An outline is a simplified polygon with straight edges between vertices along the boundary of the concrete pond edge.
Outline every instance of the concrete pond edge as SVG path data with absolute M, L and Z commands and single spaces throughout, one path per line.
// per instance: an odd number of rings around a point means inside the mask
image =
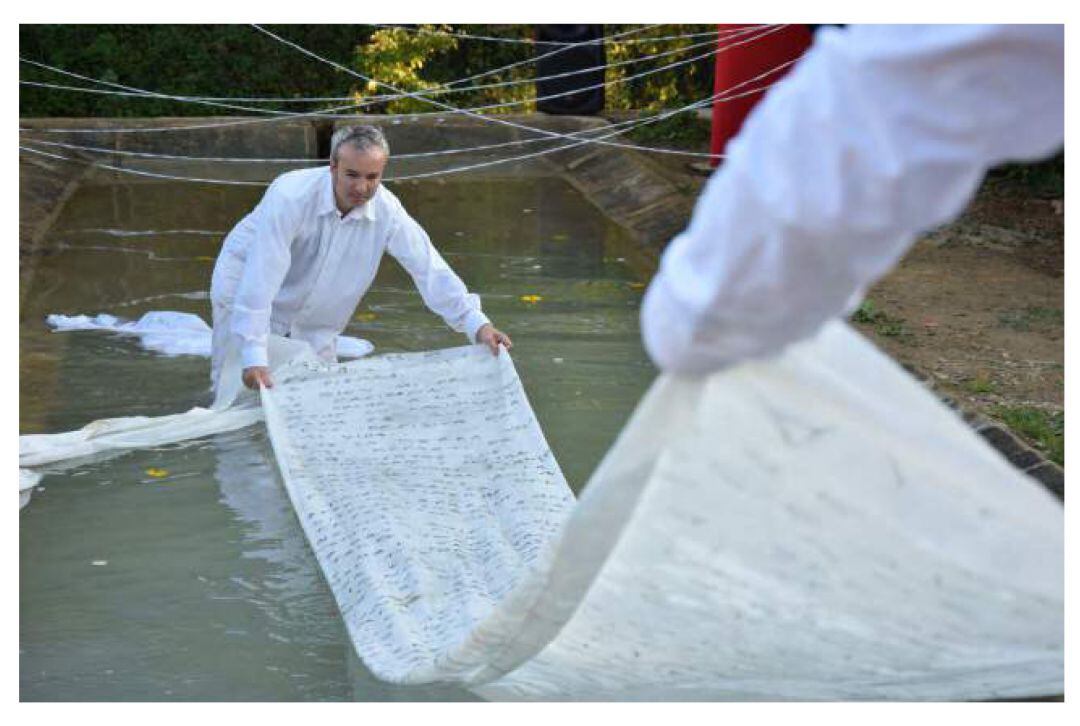
M 599 211 L 629 232 L 637 246 L 630 265 L 646 279 L 654 273 L 665 244 L 685 228 L 697 197 L 680 190 L 653 166 L 644 153 L 610 146 L 585 144 L 546 155 L 544 162 L 582 194 Z M 80 158 L 65 162 L 20 156 L 20 227 L 19 232 L 20 312 L 39 259 L 50 252 L 42 242 L 77 188 L 96 170 Z M 936 391 L 926 375 L 905 365 L 909 371 L 957 413 L 1014 466 L 1040 483 L 1055 497 L 1064 502 L 1064 469 L 1022 440 L 1005 425 L 958 406 L 956 402 Z M 326 122 L 295 122 L 245 137 L 244 151 L 250 154 L 315 156 L 327 138 Z M 118 126 L 190 125 L 220 122 L 222 118 L 194 117 L 177 119 L 20 119 L 20 128 L 74 128 L 105 129 Z M 546 116 L 541 114 L 509 118 L 563 134 L 592 128 L 600 131 L 610 123 L 594 117 Z M 416 120 L 429 134 L 434 126 L 449 129 L 479 125 L 471 119 L 438 115 Z M 236 139 L 233 131 L 222 132 L 217 143 L 202 147 L 204 154 L 221 153 Z M 405 130 L 381 121 L 388 133 Z M 380 122 L 378 117 L 358 117 L 357 121 Z M 508 134 L 519 139 L 521 134 L 508 129 Z M 66 175 L 67 181 L 54 179 L 57 174 Z

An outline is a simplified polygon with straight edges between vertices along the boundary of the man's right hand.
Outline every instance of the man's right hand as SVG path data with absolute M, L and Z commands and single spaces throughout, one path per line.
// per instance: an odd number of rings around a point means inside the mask
M 264 366 L 253 366 L 244 369 L 242 375 L 242 380 L 245 386 L 254 390 L 258 390 L 260 385 L 267 388 L 272 388 L 273 384 L 270 375 L 269 368 Z

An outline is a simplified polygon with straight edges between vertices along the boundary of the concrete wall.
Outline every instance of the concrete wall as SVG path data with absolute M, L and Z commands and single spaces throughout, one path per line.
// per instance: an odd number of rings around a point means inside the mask
M 375 123 L 383 129 L 393 150 L 387 177 L 398 178 L 477 166 L 456 175 L 488 178 L 562 175 L 612 220 L 628 229 L 639 243 L 637 266 L 642 274 L 650 274 L 662 245 L 685 226 L 693 203 L 636 153 L 587 143 L 561 152 L 543 153 L 574 142 L 550 138 L 514 127 L 519 124 L 561 133 L 606 129 L 607 121 L 593 117 L 548 116 L 543 114 L 498 116 L 493 123 L 458 114 L 421 114 L 401 117 L 358 116 L 345 120 L 318 119 L 237 123 L 236 117 L 124 119 L 21 119 L 20 127 L 38 132 L 21 134 L 22 141 L 55 141 L 89 147 L 187 156 L 310 159 L 313 166 L 325 161 L 334 128 L 351 123 Z M 302 167 L 305 163 L 231 163 L 149 159 L 40 146 L 41 150 L 76 159 L 174 176 L 266 183 L 287 169 Z M 26 166 L 21 173 L 21 185 L 52 208 L 56 205 L 46 188 L 47 169 L 61 165 L 78 167 L 77 163 L 52 161 L 27 154 L 22 157 L 44 163 Z M 79 175 L 79 183 L 108 182 L 117 173 L 99 170 Z M 503 146 L 469 152 L 408 158 L 404 155 L 492 145 Z M 110 133 L 112 129 L 175 129 L 148 133 Z M 126 183 L 157 183 L 153 178 L 124 175 Z M 56 133 L 63 129 L 78 129 L 88 133 Z M 38 213 L 28 207 L 28 218 L 41 219 Z M 491 164 L 507 157 L 525 157 L 518 160 Z

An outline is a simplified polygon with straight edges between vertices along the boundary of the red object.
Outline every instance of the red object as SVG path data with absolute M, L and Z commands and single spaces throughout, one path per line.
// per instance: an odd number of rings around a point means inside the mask
M 753 26 L 736 25 L 719 25 L 721 51 L 716 56 L 714 92 L 719 94 L 784 63 L 799 58 L 809 47 L 813 38 L 807 25 L 789 25 L 745 43 L 746 36 L 739 36 L 743 40 L 725 38 L 731 31 Z M 731 92 L 734 97 L 760 87 L 760 91 L 731 100 L 716 99 L 713 104 L 712 128 L 710 154 L 721 155 L 728 142 L 737 135 L 746 117 L 772 84 L 781 79 L 793 67 L 789 65 L 775 73 L 771 73 Z M 711 161 L 713 167 L 719 165 L 720 159 L 715 155 Z

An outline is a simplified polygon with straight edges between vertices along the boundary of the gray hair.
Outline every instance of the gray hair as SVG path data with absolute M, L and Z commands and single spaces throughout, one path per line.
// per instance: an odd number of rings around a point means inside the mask
M 390 152 L 387 140 L 379 128 L 369 125 L 357 125 L 355 126 L 344 126 L 335 131 L 331 139 L 331 159 L 336 162 L 338 158 L 338 150 L 342 144 L 349 143 L 360 152 L 373 147 L 380 149 L 389 157 Z

